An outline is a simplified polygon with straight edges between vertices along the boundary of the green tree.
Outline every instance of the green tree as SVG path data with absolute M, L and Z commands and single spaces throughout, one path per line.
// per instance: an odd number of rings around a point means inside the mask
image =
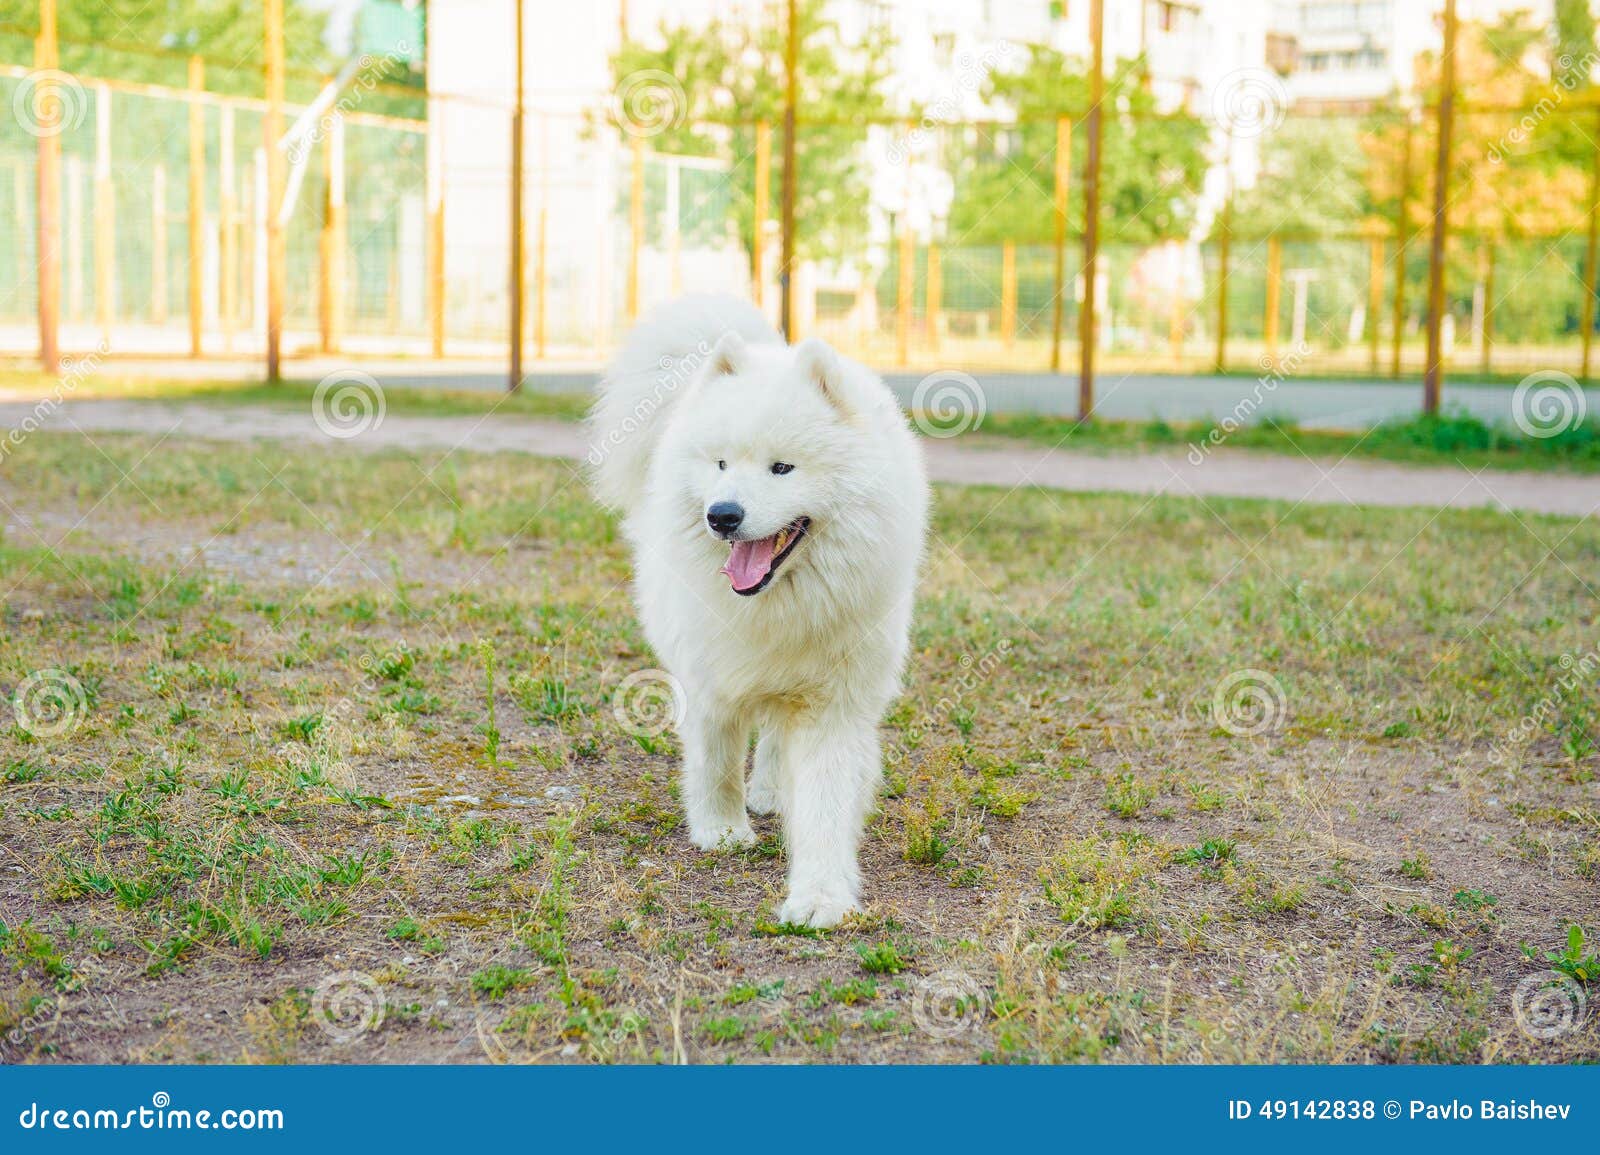
M 1558 79 L 1560 73 L 1572 69 L 1580 62 L 1593 59 L 1596 53 L 1596 23 L 1588 0 L 1556 0 L 1555 7 L 1556 40 L 1553 79 Z M 1579 81 L 1582 87 L 1588 85 L 1590 76 L 1586 67 Z
M 178 87 L 186 85 L 187 54 L 199 54 L 214 62 L 207 75 L 207 88 L 214 92 L 260 96 L 263 83 L 263 20 L 260 0 L 61 0 L 58 11 L 61 68 L 74 74 L 157 83 Z M 291 81 L 291 95 L 305 95 L 332 64 L 323 39 L 328 15 L 302 0 L 285 0 L 285 51 L 289 68 L 308 75 Z M 38 28 L 38 0 L 0 0 L 0 24 L 28 30 Z
M 648 132 L 648 146 L 657 152 L 723 158 L 732 166 L 720 190 L 729 191 L 727 215 L 703 214 L 696 222 L 693 205 L 685 208 L 699 240 L 729 229 L 747 251 L 753 246 L 756 122 L 772 125 L 771 212 L 779 211 L 786 23 L 770 19 L 753 26 L 719 20 L 700 26 L 662 26 L 656 39 L 625 42 L 611 62 L 617 105 L 616 130 L 625 141 L 635 132 Z M 869 173 L 863 148 L 870 122 L 885 116 L 888 106 L 881 87 L 888 74 L 891 43 L 885 30 L 873 30 L 862 40 L 846 45 L 836 25 L 825 17 L 825 0 L 803 0 L 799 13 L 799 127 L 796 144 L 796 250 L 803 257 L 828 259 L 859 250 L 866 233 Z
M 1017 123 L 999 130 L 959 129 L 949 153 L 956 189 L 948 224 L 952 243 L 1046 242 L 1054 236 L 1054 163 L 1057 116 L 1073 117 L 1071 172 L 1082 173 L 1088 148 L 1082 117 L 1090 101 L 1087 66 L 1051 48 L 1033 44 L 1020 71 L 992 71 L 985 81 L 984 98 L 1014 115 Z M 1154 95 L 1143 85 L 1143 61 L 1122 61 L 1106 79 L 1102 136 L 1101 197 L 1106 241 L 1141 244 L 1188 234 L 1205 169 L 1206 127 L 1188 112 L 1159 113 Z M 1076 229 L 1082 218 L 1082 181 L 1075 180 L 1069 189 L 1068 218 Z

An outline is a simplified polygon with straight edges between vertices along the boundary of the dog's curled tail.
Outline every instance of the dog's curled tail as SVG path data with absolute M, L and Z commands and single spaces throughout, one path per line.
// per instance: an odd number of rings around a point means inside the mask
M 617 510 L 635 506 L 643 492 L 650 462 L 669 409 L 706 367 L 720 338 L 732 332 L 750 343 L 782 341 L 776 331 L 753 305 L 732 296 L 696 295 L 680 298 L 654 311 L 637 324 L 600 382 L 597 399 L 588 419 L 588 459 L 594 491 L 601 502 Z

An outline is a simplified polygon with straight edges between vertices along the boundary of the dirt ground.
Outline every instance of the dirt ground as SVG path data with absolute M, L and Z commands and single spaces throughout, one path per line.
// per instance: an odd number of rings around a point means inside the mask
M 630 610 L 625 550 L 568 465 L 511 454 L 221 444 L 167 437 L 46 433 L 32 436 L 0 473 L 0 684 L 11 698 L 0 739 L 0 1051 L 7 1061 L 126 1062 L 1048 1062 L 1568 1062 L 1600 1059 L 1592 979 L 1600 914 L 1594 732 L 1600 530 L 1584 518 L 942 486 L 905 698 L 885 721 L 886 785 L 862 853 L 869 910 L 832 934 L 775 924 L 784 856 L 777 821 L 758 818 L 759 846 L 726 855 L 695 851 L 680 826 L 669 700 Z

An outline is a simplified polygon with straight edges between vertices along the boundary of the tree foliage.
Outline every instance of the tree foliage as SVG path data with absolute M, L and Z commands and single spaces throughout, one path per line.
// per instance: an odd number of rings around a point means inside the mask
M 1072 117 L 1071 173 L 1083 173 L 1088 145 L 1082 117 L 1089 104 L 1090 80 L 1087 64 L 1046 46 L 1031 45 L 1019 70 L 990 72 L 984 85 L 985 100 L 1015 115 L 1017 124 L 999 130 L 979 129 L 955 130 L 948 158 L 956 182 L 949 224 L 950 243 L 1047 242 L 1054 234 L 1056 116 Z M 1122 61 L 1106 79 L 1102 135 L 1101 202 L 1107 242 L 1145 243 L 1188 234 L 1206 166 L 1204 124 L 1186 112 L 1159 113 L 1154 95 L 1142 84 L 1143 61 Z M 1082 182 L 1074 177 L 1068 189 L 1068 219 L 1074 231 L 1083 218 Z
M 641 95 L 666 105 L 639 110 L 663 121 L 647 143 L 656 151 L 729 160 L 730 210 L 738 242 L 749 251 L 754 233 L 756 122 L 765 121 L 772 129 L 770 212 L 778 213 L 782 166 L 786 23 L 768 19 L 755 25 L 719 20 L 698 26 L 662 26 L 654 38 L 626 42 L 611 61 L 614 90 L 622 106 Z M 883 91 L 892 44 L 885 31 L 875 30 L 859 41 L 846 45 L 836 24 L 826 18 L 824 0 L 803 0 L 799 13 L 799 128 L 796 141 L 796 251 L 804 258 L 831 259 L 859 250 L 866 229 L 870 171 L 863 149 L 870 121 L 884 117 L 889 106 Z M 622 107 L 615 131 L 628 140 L 630 110 Z

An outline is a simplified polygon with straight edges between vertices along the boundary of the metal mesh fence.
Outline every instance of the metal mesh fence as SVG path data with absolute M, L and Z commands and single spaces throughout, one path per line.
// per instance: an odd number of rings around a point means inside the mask
M 1095 335 L 1103 371 L 1257 371 L 1292 356 L 1299 372 L 1413 374 L 1424 365 L 1433 129 L 1428 113 L 1378 109 L 1334 117 L 1295 114 L 1244 138 L 1204 122 L 1205 188 L 1189 187 L 1149 157 L 1150 180 L 1110 186 L 1102 215 Z M 1071 369 L 1079 355 L 1084 161 L 1081 123 L 872 125 L 826 186 L 810 186 L 802 164 L 793 283 L 797 334 L 817 334 L 882 368 Z M 285 351 L 500 357 L 510 337 L 509 108 L 421 93 L 403 113 L 358 106 L 323 119 L 307 145 L 286 220 Z M 69 350 L 188 354 L 192 299 L 198 301 L 201 351 L 253 355 L 264 347 L 267 213 L 263 103 L 249 97 L 71 75 L 60 134 L 61 343 Z M 740 120 L 704 126 L 692 155 L 598 115 L 531 110 L 527 118 L 523 270 L 528 351 L 562 365 L 603 360 L 634 315 L 683 290 L 720 290 L 750 295 L 777 316 L 782 128 Z M 1447 367 L 1459 374 L 1519 373 L 1535 367 L 1586 371 L 1592 330 L 1594 104 L 1579 101 L 1545 110 L 1471 110 L 1460 117 L 1451 180 L 1443 333 Z M 25 355 L 37 347 L 38 136 L 25 131 L 0 136 L 0 351 Z M 35 71 L 22 62 L 0 66 L 0 108 L 27 109 Z M 801 155 L 827 147 L 838 126 L 800 122 Z

